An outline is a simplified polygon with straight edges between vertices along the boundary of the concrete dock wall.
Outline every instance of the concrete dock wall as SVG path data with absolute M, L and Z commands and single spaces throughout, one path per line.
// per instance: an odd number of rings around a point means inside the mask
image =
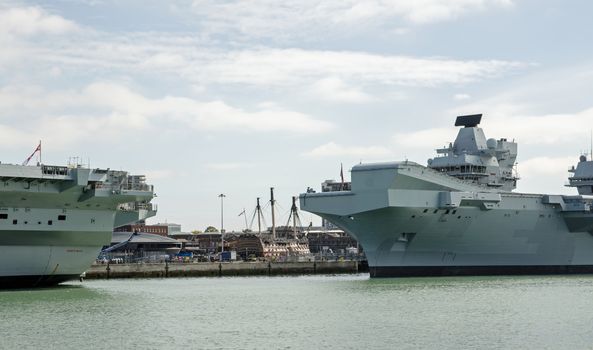
M 180 263 L 149 263 L 127 264 L 96 264 L 86 271 L 86 279 L 93 279 L 174 277 L 201 277 L 267 275 L 288 275 L 346 273 L 357 273 L 359 270 L 357 261 L 325 261 L 321 262 L 293 262 L 285 263 L 263 262 L 248 262 Z

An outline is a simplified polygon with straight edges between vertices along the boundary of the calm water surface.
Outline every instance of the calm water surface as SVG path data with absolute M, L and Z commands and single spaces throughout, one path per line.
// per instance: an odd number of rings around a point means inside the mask
M 24 348 L 159 349 L 175 348 L 218 349 L 414 349 L 418 348 L 449 349 L 469 348 L 588 349 L 593 349 L 593 276 L 441 278 L 370 279 L 367 274 L 332 276 L 158 279 L 87 281 L 50 289 L 11 291 L 0 291 L 0 348 L 20 349 Z

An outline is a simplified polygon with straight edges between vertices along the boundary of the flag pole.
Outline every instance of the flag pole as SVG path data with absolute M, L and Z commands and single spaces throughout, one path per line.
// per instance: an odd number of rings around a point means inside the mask
M 344 190 L 344 182 L 343 167 L 343 163 L 341 163 L 340 178 L 341 176 L 341 190 Z

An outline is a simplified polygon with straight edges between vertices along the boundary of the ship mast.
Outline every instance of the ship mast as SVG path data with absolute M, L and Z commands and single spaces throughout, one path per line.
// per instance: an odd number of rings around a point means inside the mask
M 245 224 L 245 231 L 243 232 L 248 232 L 249 228 L 247 220 L 246 210 L 244 207 L 243 210 L 239 215 L 239 216 L 243 215 L 244 216 Z
M 257 198 L 256 213 L 258 221 L 258 234 L 262 235 L 261 234 L 261 218 L 263 214 L 262 213 L 260 203 L 260 199 L 259 197 Z
M 258 228 L 257 232 L 259 236 L 263 232 L 261 231 L 262 225 L 262 220 L 265 227 L 267 227 L 267 226 L 260 203 L 260 199 L 261 198 L 257 197 L 257 202 L 256 207 L 251 218 L 250 225 L 249 223 L 249 228 L 251 228 L 255 219 L 255 218 L 257 214 L 257 222 Z
M 300 217 L 299 219 L 298 209 L 296 205 L 296 196 L 292 196 L 292 204 L 291 209 L 288 220 L 287 227 L 290 222 L 291 217 L 292 217 L 293 225 L 293 238 L 297 238 L 297 220 L 300 226 L 302 226 L 300 223 Z
M 271 205 L 272 225 L 272 239 L 276 239 L 276 235 L 275 218 L 275 210 L 274 205 L 275 207 L 274 193 L 274 189 L 272 186 L 270 189 L 271 198 L 270 201 Z
M 591 139 L 590 137 L 591 143 L 591 148 L 589 148 L 589 158 L 593 159 L 593 130 L 591 130 Z M 41 151 L 39 151 L 39 157 L 41 157 Z M 40 141 L 39 141 L 40 143 L 42 142 Z
M 218 197 L 221 199 L 221 227 L 220 231 L 221 237 L 221 253 L 224 252 L 224 212 L 223 201 L 226 196 L 226 195 L 221 193 Z M 222 253 L 221 255 L 221 262 L 222 260 Z

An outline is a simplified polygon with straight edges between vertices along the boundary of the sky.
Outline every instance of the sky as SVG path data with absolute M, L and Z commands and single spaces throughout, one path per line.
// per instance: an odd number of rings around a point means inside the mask
M 318 190 L 325 179 L 339 179 L 341 163 L 348 181 L 350 167 L 361 162 L 410 160 L 424 165 L 437 149 L 456 139 L 456 115 L 483 113 L 482 125 L 487 137 L 513 139 L 519 144 L 517 192 L 577 194 L 575 189 L 565 187 L 569 169 L 583 152 L 590 152 L 593 123 L 593 26 L 590 21 L 593 5 L 590 1 L 530 0 L 324 0 L 278 0 L 112 1 L 106 0 L 0 1 L 0 162 L 21 164 L 42 139 L 44 164 L 64 165 L 74 156 L 93 167 L 119 169 L 146 175 L 157 193 L 158 214 L 148 222 L 181 223 L 183 231 L 202 230 L 209 226 L 221 227 L 221 202 L 218 194 L 224 193 L 224 226 L 227 231 L 245 229 L 244 208 L 250 223 L 258 196 L 264 205 L 269 199 L 269 187 L 275 187 L 278 224 L 286 224 L 292 198 L 310 187 Z M 319 224 L 321 219 L 302 211 L 301 222 Z

